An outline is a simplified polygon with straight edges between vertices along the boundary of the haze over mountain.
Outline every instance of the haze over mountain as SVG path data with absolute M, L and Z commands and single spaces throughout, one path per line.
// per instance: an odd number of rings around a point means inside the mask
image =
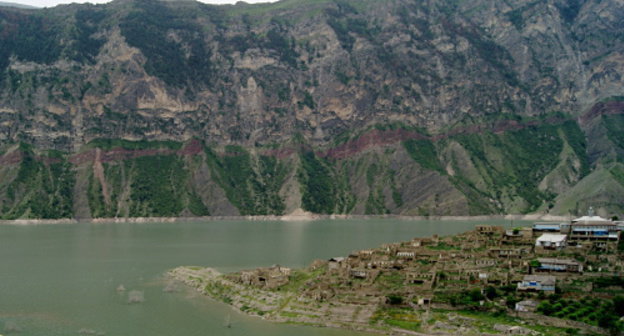
M 32 9 L 37 8 L 37 7 L 29 5 L 17 3 L 11 2 L 0 2 L 0 7 L 7 7 L 26 8 L 30 8 Z
M 67 4 L 78 3 L 101 4 L 107 3 L 113 0 L 47 0 L 22 0 L 14 3 L 12 2 L 8 3 L 4 2 L 0 2 L 0 6 L 20 7 L 27 8 L 34 8 L 53 7 L 58 5 Z M 238 0 L 198 0 L 201 2 L 207 4 L 235 4 Z M 249 0 L 243 2 L 250 3 L 260 3 L 275 2 L 275 0 Z M 187 0 L 163 0 L 166 1 L 189 1 Z
M 191 1 L 119 0 L 105 5 L 72 5 L 34 11 L 0 7 L 0 215 L 5 218 L 24 218 L 286 214 L 299 208 L 316 213 L 439 215 L 521 213 L 580 214 L 591 204 L 606 215 L 622 211 L 624 198 L 624 90 L 623 79 L 624 5 L 616 0 L 457 1 L 369 0 L 288 0 L 260 5 L 213 6 Z

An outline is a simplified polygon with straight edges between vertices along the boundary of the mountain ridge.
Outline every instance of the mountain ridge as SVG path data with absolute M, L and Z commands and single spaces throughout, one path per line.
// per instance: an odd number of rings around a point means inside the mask
M 81 204 L 62 216 L 157 216 L 147 193 L 138 199 L 136 186 L 158 194 L 181 193 L 168 215 L 208 214 L 282 214 L 298 208 L 319 213 L 437 215 L 550 212 L 566 215 L 593 204 L 607 215 L 623 211 L 617 192 L 593 192 L 591 197 L 567 194 L 582 180 L 599 171 L 601 186 L 623 186 L 618 174 L 624 153 L 624 116 L 622 76 L 624 29 L 617 18 L 624 17 L 624 8 L 616 1 L 512 1 L 504 4 L 488 0 L 468 4 L 451 1 L 418 2 L 407 0 L 365 1 L 320 0 L 314 1 L 291 0 L 268 4 L 213 6 L 194 2 L 172 3 L 149 0 L 116 1 L 105 5 L 71 5 L 32 12 L 9 8 L 0 10 L 0 83 L 0 162 L 7 162 L 0 169 L 0 215 L 6 218 L 42 217 L 33 213 L 31 186 L 15 183 L 27 155 L 15 154 L 18 148 L 43 165 L 30 172 L 42 182 L 63 175 L 74 176 L 69 204 Z M 163 166 L 170 178 L 161 181 L 169 187 L 154 189 L 139 177 L 149 171 L 150 160 Z M 107 161 L 107 146 L 116 142 L 135 151 L 157 151 L 153 160 L 123 155 Z M 105 160 L 98 164 L 92 155 L 77 163 L 71 158 L 99 145 Z M 194 143 L 202 150 L 190 156 L 178 155 L 170 146 Z M 56 159 L 66 165 L 65 170 L 46 172 Z M 49 186 L 51 203 L 61 192 Z
M 29 9 L 37 9 L 40 7 L 31 6 L 18 3 L 10 2 L 0 2 L 0 7 L 11 7 Z

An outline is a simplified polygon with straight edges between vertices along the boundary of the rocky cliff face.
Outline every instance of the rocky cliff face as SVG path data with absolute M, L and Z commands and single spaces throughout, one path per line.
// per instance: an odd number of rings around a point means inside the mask
M 560 214 L 580 211 L 590 203 L 608 213 L 620 211 L 624 193 L 623 86 L 624 5 L 619 1 L 546 0 L 505 2 L 485 0 L 467 2 L 391 0 L 377 1 L 286 0 L 266 5 L 209 6 L 194 2 L 162 2 L 154 0 L 118 0 L 106 5 L 73 5 L 41 10 L 0 8 L 0 163 L 0 199 L 3 217 L 78 217 L 258 214 L 282 214 L 298 208 L 324 213 L 469 214 L 550 211 Z M 67 206 L 53 208 L 59 201 Z

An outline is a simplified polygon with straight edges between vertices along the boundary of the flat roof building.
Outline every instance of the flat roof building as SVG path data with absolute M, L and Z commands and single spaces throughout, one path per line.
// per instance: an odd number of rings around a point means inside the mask
M 556 272 L 572 272 L 579 273 L 583 271 L 583 265 L 579 262 L 575 260 L 569 259 L 547 258 L 538 258 L 539 266 L 535 269 L 539 271 Z
M 525 275 L 522 281 L 518 283 L 518 290 L 533 291 L 555 292 L 556 279 L 554 276 L 532 275 Z

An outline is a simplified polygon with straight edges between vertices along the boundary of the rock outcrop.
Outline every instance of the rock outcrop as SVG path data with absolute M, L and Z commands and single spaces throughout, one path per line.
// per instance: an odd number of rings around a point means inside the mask
M 469 2 L 392 0 L 326 1 L 285 0 L 276 4 L 212 6 L 192 1 L 120 0 L 104 5 L 69 5 L 46 9 L 0 8 L 0 191 L 1 217 L 77 217 L 224 214 L 284 214 L 299 208 L 316 213 L 418 214 L 422 215 L 547 212 L 564 213 L 582 211 L 589 203 L 609 214 L 622 211 L 624 141 L 623 69 L 624 7 L 620 1 L 539 0 L 534 2 L 481 0 Z M 166 184 L 137 195 L 143 174 L 168 175 L 156 180 Z M 174 207 L 156 205 L 154 195 L 175 195 Z M 69 210 L 43 211 L 59 201 Z M 590 178 L 594 190 L 576 186 Z M 45 197 L 31 189 L 45 187 Z M 75 185 L 90 185 L 88 193 Z M 152 165 L 161 165 L 162 170 L 150 171 Z

